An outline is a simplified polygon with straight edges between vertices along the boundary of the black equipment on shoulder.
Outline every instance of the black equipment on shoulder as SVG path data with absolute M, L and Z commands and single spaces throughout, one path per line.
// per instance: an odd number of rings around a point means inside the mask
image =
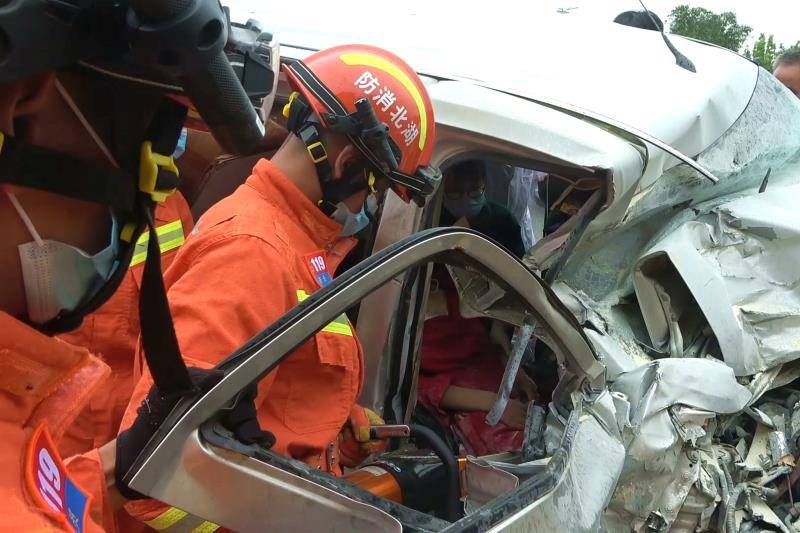
M 271 35 L 263 33 L 256 22 L 239 25 L 229 23 L 229 15 L 216 0 L 16 0 L 0 6 L 0 85 L 55 71 L 64 87 L 79 89 L 71 95 L 86 116 L 82 118 L 109 140 L 110 163 L 105 165 L 78 159 L 54 149 L 33 145 L 0 131 L 0 182 L 42 190 L 108 206 L 121 226 L 115 270 L 103 285 L 90 294 L 73 310 L 63 312 L 45 324 L 31 324 L 51 335 L 79 327 L 84 316 L 98 309 L 116 290 L 128 270 L 135 246 L 146 242 L 147 251 L 141 283 L 139 309 L 142 347 L 156 385 L 162 394 L 175 395 L 190 393 L 196 390 L 180 354 L 161 274 L 160 253 L 154 218 L 157 202 L 163 202 L 179 185 L 178 169 L 171 157 L 187 117 L 208 128 L 225 151 L 238 155 L 259 151 L 265 130 L 254 106 L 274 89 L 276 49 Z
M 262 57 L 270 51 L 265 39 L 256 26 L 231 25 L 228 15 L 217 0 L 16 0 L 0 8 L 0 84 L 46 72 L 77 65 L 109 75 L 153 86 L 186 96 L 225 151 L 235 154 L 250 154 L 259 150 L 264 134 L 264 127 L 248 95 L 259 96 L 256 83 L 271 88 L 275 74 Z M 237 75 L 226 53 L 231 54 L 245 65 Z

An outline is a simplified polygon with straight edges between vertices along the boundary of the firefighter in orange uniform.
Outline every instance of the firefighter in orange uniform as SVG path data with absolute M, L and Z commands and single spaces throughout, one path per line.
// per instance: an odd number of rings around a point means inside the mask
M 99 426 L 87 429 L 88 439 L 80 442 L 64 435 L 74 435 L 74 422 L 97 398 L 108 391 L 113 373 L 101 356 L 52 336 L 77 328 L 84 317 L 100 308 L 127 278 L 129 267 L 142 259 L 142 234 L 148 234 L 148 243 L 168 248 L 161 240 L 185 211 L 177 199 L 163 205 L 161 213 L 173 218 L 160 225 L 155 219 L 155 200 L 163 201 L 177 182 L 177 172 L 171 159 L 187 109 L 141 79 L 94 71 L 88 66 L 52 73 L 55 68 L 74 64 L 84 54 L 109 53 L 69 23 L 60 20 L 34 2 L 23 1 L 5 7 L 2 23 L 19 14 L 53 30 L 53 40 L 38 48 L 30 46 L 22 27 L 4 24 L 3 35 L 12 42 L 0 67 L 0 192 L 0 354 L 0 491 L 4 530 L 117 531 L 115 511 L 122 503 L 115 476 L 120 456 L 129 465 L 143 447 L 130 439 L 121 451 L 111 429 L 104 429 L 109 442 L 98 436 Z M 160 253 L 148 253 L 144 265 L 142 291 L 166 306 L 166 298 L 143 287 L 160 285 Z M 124 68 L 110 59 L 105 66 Z M 152 427 L 152 419 L 138 425 Z M 72 46 L 60 49 L 67 38 Z M 173 231 L 172 244 L 180 240 Z
M 0 463 L 4 526 L 10 530 L 116 530 L 113 515 L 115 442 L 97 442 L 81 447 L 82 455 L 65 453 L 63 438 L 82 411 L 109 385 L 112 369 L 97 355 L 42 333 L 60 332 L 75 326 L 87 311 L 103 302 L 126 272 L 136 246 L 122 240 L 121 195 L 109 202 L 121 202 L 109 210 L 108 197 L 94 189 L 108 179 L 108 191 L 128 189 L 131 208 L 136 190 L 116 180 L 136 179 L 107 165 L 109 150 L 76 106 L 72 96 L 90 86 L 67 75 L 78 91 L 68 90 L 61 79 L 49 73 L 5 84 L 0 91 L 0 220 L 4 229 L 0 251 L 0 341 L 2 440 Z
M 330 282 L 340 263 L 356 242 L 352 236 L 369 223 L 363 209 L 368 193 L 391 188 L 404 199 L 421 201 L 434 190 L 437 176 L 427 167 L 435 141 L 434 118 L 430 99 L 418 75 L 401 59 L 382 49 L 361 45 L 347 45 L 324 50 L 282 68 L 294 92 L 284 110 L 291 134 L 271 160 L 261 159 L 243 186 L 208 210 L 202 217 L 164 276 L 180 348 L 188 366 L 210 368 L 314 291 Z M 256 402 L 260 426 L 276 435 L 273 450 L 333 473 L 339 473 L 338 438 L 349 419 L 372 423 L 355 404 L 363 379 L 361 346 L 344 314 L 326 326 L 261 381 Z M 166 528 L 179 525 L 163 522 L 171 515 L 151 500 L 131 502 L 125 508 L 144 521 L 157 521 Z M 152 383 L 146 372 L 132 395 L 131 407 L 139 405 Z M 368 450 L 373 449 L 365 438 L 357 439 Z M 365 434 L 355 427 L 354 435 Z

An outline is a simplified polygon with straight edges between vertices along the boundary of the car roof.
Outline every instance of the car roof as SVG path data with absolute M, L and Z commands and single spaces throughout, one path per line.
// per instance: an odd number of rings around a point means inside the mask
M 666 142 L 691 157 L 703 151 L 729 128 L 746 107 L 757 81 L 758 67 L 728 50 L 671 35 L 674 45 L 695 64 L 697 72 L 689 72 L 676 65 L 675 59 L 659 33 L 615 24 L 565 16 L 515 16 L 516 9 L 488 9 L 479 14 L 482 23 L 477 31 L 452 12 L 452 4 L 431 2 L 425 5 L 366 4 L 352 0 L 338 0 L 335 7 L 312 17 L 301 17 L 289 6 L 270 5 L 266 7 L 244 0 L 234 10 L 235 21 L 252 16 L 264 21 L 284 47 L 284 54 L 305 55 L 310 51 L 348 42 L 363 42 L 388 48 L 409 62 L 419 73 L 439 78 L 453 79 L 529 98 L 561 102 L 615 119 Z

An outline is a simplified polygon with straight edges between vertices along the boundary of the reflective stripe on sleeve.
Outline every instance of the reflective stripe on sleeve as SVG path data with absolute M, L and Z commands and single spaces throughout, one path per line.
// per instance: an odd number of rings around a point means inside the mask
M 158 531 L 163 531 L 169 533 L 212 533 L 221 527 L 211 522 L 187 513 L 175 507 L 171 507 L 155 518 L 145 522 L 146 525 Z
M 205 521 L 201 524 L 193 529 L 191 533 L 212 533 L 221 527 L 209 521 Z
M 156 228 L 160 249 L 162 254 L 179 247 L 184 244 L 185 238 L 181 220 L 179 219 Z M 147 246 L 149 239 L 149 232 L 144 232 L 137 241 L 135 247 L 130 266 L 134 266 L 145 261 L 147 254 Z
M 331 333 L 349 336 L 353 337 L 353 334 L 349 320 L 344 312 L 336 318 L 330 323 L 325 326 L 321 331 Z M 299 303 L 308 298 L 308 293 L 301 289 L 296 290 L 298 302 Z
M 155 518 L 144 523 L 157 531 L 163 531 L 169 528 L 188 515 L 189 514 L 177 508 L 171 507 Z

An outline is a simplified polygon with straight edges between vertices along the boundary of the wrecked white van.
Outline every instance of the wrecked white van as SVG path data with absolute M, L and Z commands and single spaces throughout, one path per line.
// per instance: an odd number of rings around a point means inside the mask
M 557 53 L 521 53 L 529 45 L 522 33 L 507 36 L 514 44 L 471 47 L 469 56 L 451 53 L 466 43 L 440 40 L 441 51 L 381 41 L 419 69 L 434 102 L 438 137 L 433 163 L 444 170 L 461 161 L 477 159 L 496 166 L 486 186 L 517 215 L 529 249 L 521 261 L 483 235 L 464 228 L 439 228 L 441 190 L 423 207 L 409 206 L 390 194 L 380 210 L 373 245 L 363 260 L 264 330 L 220 365 L 227 375 L 212 391 L 181 403 L 128 475 L 131 486 L 209 523 L 243 531 L 759 531 L 796 531 L 800 424 L 800 362 L 800 101 L 765 71 L 727 50 L 671 36 L 671 43 L 695 68 L 682 67 L 659 33 L 613 25 L 581 29 L 579 39 L 567 23 L 536 27 L 536 42 L 557 44 Z M 384 414 L 394 446 L 342 480 L 266 450 L 238 443 L 214 419 L 252 381 L 264 376 L 342 312 L 349 312 L 365 351 L 365 382 L 360 401 Z M 422 338 L 434 264 L 445 265 L 458 291 L 461 312 L 511 326 L 505 352 L 508 363 L 493 411 L 503 411 L 516 373 L 550 377 L 551 388 L 539 383 L 540 397 L 529 407 L 522 448 L 498 455 L 471 457 L 441 436 L 449 431 L 418 417 L 417 392 Z M 300 59 L 325 43 L 295 42 L 279 33 L 283 61 Z M 278 103 L 289 95 L 280 83 Z

